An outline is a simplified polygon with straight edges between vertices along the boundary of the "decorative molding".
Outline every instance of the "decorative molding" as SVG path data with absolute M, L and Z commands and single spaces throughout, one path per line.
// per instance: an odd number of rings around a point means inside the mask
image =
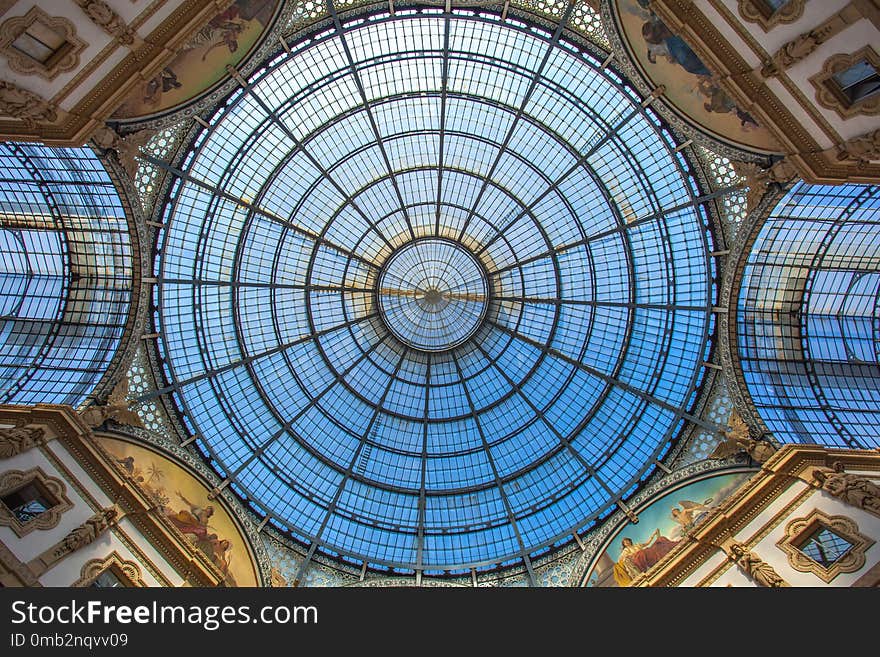
M 754 468 L 741 464 L 733 464 L 726 462 L 703 460 L 677 470 L 660 478 L 638 493 L 628 504 L 638 513 L 642 511 L 661 495 L 709 477 L 740 472 L 755 472 Z M 570 586 L 584 586 L 597 558 L 604 552 L 608 543 L 629 521 L 623 510 L 618 510 L 602 524 L 600 528 L 584 541 L 584 549 L 579 561 L 572 570 Z
M 641 584 L 645 586 L 666 587 L 681 585 L 708 561 L 716 559 L 720 549 L 729 556 L 699 581 L 688 585 L 709 587 L 743 555 L 731 554 L 730 547 L 733 542 L 738 542 L 749 552 L 774 532 L 782 533 L 782 527 L 813 496 L 817 494 L 815 487 L 807 485 L 810 473 L 818 466 L 824 466 L 829 460 L 838 461 L 851 468 L 869 472 L 880 472 L 880 450 L 833 449 L 812 445 L 787 444 L 782 446 L 761 466 L 761 470 L 745 482 L 694 529 L 689 535 L 690 541 L 676 547 L 663 562 L 656 565 Z M 749 565 L 745 559 L 742 566 Z M 779 498 L 785 496 L 785 503 Z
M 806 0 L 790 0 L 782 7 L 775 11 L 764 0 L 738 0 L 738 10 L 741 17 L 748 22 L 756 23 L 766 32 L 781 24 L 796 22 L 803 15 Z
M 81 569 L 80 578 L 71 584 L 70 587 L 86 587 L 91 586 L 95 579 L 104 571 L 110 569 L 130 587 L 148 587 L 142 576 L 141 570 L 136 562 L 124 560 L 118 552 L 114 551 L 104 559 L 93 559 L 86 562 Z
M 122 427 L 115 427 L 101 430 L 100 434 L 119 440 L 120 439 L 147 445 L 175 461 L 185 469 L 191 470 L 197 478 L 203 482 L 209 491 L 219 486 L 222 482 L 216 474 L 189 450 L 174 444 L 169 440 L 146 429 L 128 426 Z M 259 521 L 243 506 L 226 486 L 214 499 L 223 502 L 230 512 L 230 517 L 237 523 L 242 535 L 247 539 L 248 547 L 253 555 L 256 568 L 256 579 L 262 585 L 267 585 L 271 580 L 271 563 L 262 541 L 259 537 L 260 532 L 257 527 Z
M 767 522 L 754 534 L 743 544 L 752 547 L 765 538 L 799 507 L 813 494 L 812 490 L 806 487 L 798 493 L 787 503 Z M 732 561 L 727 559 L 699 582 L 697 583 L 697 587 L 708 587 L 732 566 Z M 761 499 L 762 509 L 774 499 L 771 495 Z M 749 495 L 742 497 L 741 508 L 748 504 Z M 782 487 L 776 490 L 777 495 L 782 492 Z M 722 537 L 728 535 L 722 533 Z M 718 539 L 723 542 L 724 538 Z
M 0 543 L 0 584 L 4 587 L 40 587 L 41 585 L 36 577 L 30 570 L 26 564 L 18 559 L 1 541 Z
M 816 467 L 812 473 L 812 483 L 835 498 L 880 517 L 880 486 L 863 475 L 845 472 L 842 463 L 836 461 L 832 467 Z
M 129 385 L 127 375 L 123 374 L 103 403 L 87 406 L 81 413 L 81 418 L 89 427 L 94 428 L 102 426 L 109 420 L 119 423 L 139 427 L 143 427 L 140 417 L 130 408 L 131 404 L 127 398 Z
M 125 532 L 118 522 L 112 529 L 115 537 L 137 557 L 144 566 L 161 585 L 168 587 L 172 586 L 172 582 L 161 569 L 143 550 L 140 541 L 135 541 Z M 91 510 L 95 511 L 101 508 L 91 491 L 84 486 L 67 467 L 51 450 L 44 448 L 43 452 L 47 459 L 61 472 L 68 482 L 86 502 Z
M 785 70 L 809 56 L 824 43 L 861 18 L 861 13 L 853 4 L 849 4 L 819 25 L 784 44 L 770 59 L 765 61 L 761 69 L 761 75 L 766 78 L 778 76 Z
M 874 131 L 851 139 L 838 145 L 837 150 L 837 159 L 855 161 L 858 168 L 865 168 L 871 160 L 880 160 L 880 128 Z
M 29 131 L 36 128 L 37 121 L 52 123 L 59 117 L 55 106 L 39 96 L 8 81 L 0 80 L 0 113 L 20 120 Z
M 79 6 L 93 23 L 115 39 L 120 44 L 126 46 L 132 46 L 138 37 L 116 12 L 103 0 L 73 0 Z
M 733 541 L 728 548 L 728 556 L 735 564 L 757 584 L 763 587 L 778 588 L 790 586 L 774 569 L 759 556 L 750 550 L 743 544 Z
M 74 24 L 66 18 L 50 16 L 35 4 L 25 15 L 7 19 L 0 27 L 0 51 L 7 59 L 12 70 L 25 75 L 37 75 L 47 80 L 52 80 L 61 73 L 74 69 L 79 65 L 81 52 L 89 45 L 77 36 Z M 41 24 L 59 36 L 63 35 L 64 43 L 50 55 L 45 62 L 36 60 L 14 46 L 16 40 L 37 22 Z
M 15 470 L 6 471 L 0 477 L 0 496 L 6 495 L 32 482 L 37 482 L 51 496 L 52 506 L 28 522 L 22 523 L 5 504 L 0 503 L 0 526 L 9 526 L 20 538 L 35 530 L 48 530 L 58 525 L 64 512 L 75 506 L 66 495 L 66 489 L 64 483 L 59 479 L 49 476 L 38 466 L 25 471 Z
M 147 35 L 137 41 L 123 60 L 114 66 L 94 84 L 89 84 L 89 91 L 71 107 L 67 108 L 61 120 L 56 124 L 54 114 L 51 118 L 30 114 L 31 121 L 23 126 L 19 121 L 0 120 L 0 138 L 9 140 L 26 139 L 38 139 L 62 146 L 81 146 L 89 137 L 142 81 L 148 73 L 159 69 L 174 57 L 177 51 L 195 32 L 212 18 L 218 11 L 218 0 L 183 0 L 175 10 Z M 5 111 L 4 105 L 21 106 L 17 97 L 6 100 L 3 96 L 11 94 L 0 85 L 0 111 L 20 119 L 19 114 Z M 78 75 L 76 84 L 65 86 L 61 93 L 55 96 L 50 106 L 54 112 L 55 105 L 75 88 L 83 84 L 86 79 Z
M 845 516 L 829 516 L 815 508 L 810 514 L 805 517 L 792 520 L 785 526 L 785 536 L 777 542 L 777 546 L 787 554 L 789 563 L 796 571 L 813 573 L 823 581 L 829 583 L 840 574 L 856 572 L 864 566 L 866 561 L 866 552 L 876 541 L 860 533 L 856 522 Z M 802 552 L 800 548 L 803 544 L 820 527 L 827 528 L 850 543 L 852 547 L 829 567 L 822 566 Z
M 67 533 L 63 538 L 34 559 L 28 564 L 30 569 L 38 576 L 47 571 L 60 560 L 100 538 L 105 533 L 117 522 L 118 510 L 113 506 L 103 508 Z
M 47 439 L 44 429 L 34 426 L 23 426 L 25 427 L 0 428 L 0 459 L 6 459 L 25 452 L 34 447 L 45 443 Z
M 880 56 L 869 44 L 861 49 L 850 54 L 837 54 L 832 56 L 825 61 L 821 71 L 809 79 L 816 90 L 816 100 L 821 106 L 835 111 L 843 119 L 861 115 L 867 115 L 871 116 L 880 114 L 880 93 L 851 104 L 841 93 L 833 79 L 834 75 L 845 70 L 863 58 L 867 60 L 876 70 L 880 71 Z
M 174 570 L 192 586 L 215 586 L 223 581 L 223 575 L 204 553 L 196 547 L 169 521 L 156 510 L 154 501 L 143 487 L 126 474 L 109 453 L 103 448 L 73 409 L 64 405 L 39 404 L 32 407 L 0 404 L 0 421 L 6 423 L 37 424 L 50 426 L 57 435 L 56 439 L 87 475 L 88 480 L 101 489 L 104 494 L 115 501 L 115 505 L 122 513 L 120 520 L 127 520 L 167 563 L 165 571 Z M 68 479 L 94 510 L 101 510 L 94 497 L 78 483 L 81 474 L 74 476 L 59 458 L 44 445 L 42 452 Z M 149 559 L 134 541 L 127 537 L 117 523 L 112 530 L 135 553 L 142 564 L 149 564 Z M 157 568 L 153 573 L 159 581 L 168 582 L 168 578 Z
M 155 130 L 144 129 L 122 136 L 111 127 L 105 124 L 97 129 L 92 136 L 93 143 L 100 148 L 112 152 L 123 169 L 132 181 L 136 181 L 138 164 L 137 158 L 141 157 L 141 150 L 155 134 Z
M 741 45 L 732 45 L 725 30 L 732 29 L 738 34 L 745 28 L 739 18 L 728 11 L 721 0 L 709 0 L 711 7 L 722 15 L 723 24 L 717 25 L 696 5 L 690 0 L 652 0 L 651 7 L 671 29 L 685 40 L 708 66 L 718 73 L 717 81 L 728 94 L 771 131 L 801 176 L 808 182 L 822 184 L 866 182 L 870 184 L 880 178 L 880 165 L 872 164 L 861 169 L 851 164 L 840 162 L 826 152 L 803 121 L 792 112 L 790 101 L 780 98 L 775 92 L 744 58 Z M 815 102 L 799 103 L 799 108 L 808 113 L 821 131 L 827 135 L 827 123 Z M 744 39 L 761 59 L 769 56 L 762 49 L 756 50 L 750 39 Z M 790 92 L 790 83 L 784 75 L 780 80 Z M 840 141 L 841 137 L 835 133 L 831 141 Z

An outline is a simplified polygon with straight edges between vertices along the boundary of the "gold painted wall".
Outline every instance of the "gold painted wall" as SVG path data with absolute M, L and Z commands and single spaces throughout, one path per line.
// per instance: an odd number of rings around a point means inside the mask
M 238 64 L 254 46 L 270 23 L 275 10 L 276 0 L 235 0 L 227 9 L 214 16 L 155 77 L 142 83 L 117 109 L 111 119 L 122 120 L 147 117 L 187 103 L 197 97 L 219 81 L 228 76 L 225 66 Z
M 645 0 L 616 0 L 614 7 L 622 38 L 633 61 L 646 77 L 656 85 L 665 85 L 665 96 L 691 124 L 695 124 L 714 136 L 742 147 L 763 152 L 778 152 L 780 148 L 770 132 L 734 102 L 712 78 L 712 73 L 683 39 L 671 32 L 658 16 L 645 7 Z
M 208 499 L 209 489 L 188 470 L 164 455 L 143 446 L 104 436 L 96 436 L 101 445 L 114 456 L 118 465 L 130 474 L 153 495 L 161 512 L 215 563 L 226 575 L 226 586 L 257 586 L 259 581 L 256 565 L 248 543 L 229 513 L 219 501 Z

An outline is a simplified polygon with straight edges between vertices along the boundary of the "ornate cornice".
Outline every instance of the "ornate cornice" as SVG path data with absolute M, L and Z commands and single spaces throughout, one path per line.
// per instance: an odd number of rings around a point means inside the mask
M 97 435 L 105 435 L 111 438 L 126 440 L 135 444 L 145 444 L 192 472 L 206 487 L 209 491 L 215 491 L 222 483 L 219 477 L 199 458 L 192 451 L 146 429 L 120 425 L 113 428 L 99 431 Z M 271 562 L 260 537 L 255 516 L 249 512 L 226 487 L 213 495 L 213 500 L 222 502 L 248 543 L 248 547 L 254 557 L 254 561 L 257 566 L 257 578 L 260 585 L 268 586 L 270 579 Z
M 749 65 L 738 50 L 691 0 L 653 0 L 650 7 L 672 30 L 685 39 L 698 55 L 717 75 L 719 84 L 740 104 L 770 130 L 801 175 L 808 182 L 822 184 L 846 182 L 872 182 L 880 178 L 880 165 L 872 164 L 860 168 L 837 160 L 818 144 L 802 122 L 798 120 L 784 101 L 775 95 L 759 72 Z
M 809 483 L 809 473 L 831 461 L 839 462 L 852 469 L 880 471 L 880 452 L 872 450 L 829 449 L 825 447 L 788 444 L 776 451 L 761 467 L 760 471 L 743 484 L 692 531 L 688 535 L 689 540 L 676 547 L 639 583 L 644 586 L 677 586 L 719 550 L 726 550 L 734 540 L 743 541 L 737 536 L 748 528 L 777 501 L 784 492 L 797 485 L 801 489 L 782 508 L 776 509 L 759 530 L 751 532 L 744 545 L 750 549 L 780 524 L 816 490 Z M 734 562 L 727 560 L 712 571 L 699 585 L 710 585 Z
M 727 461 L 715 461 L 703 460 L 676 470 L 658 479 L 639 493 L 629 502 L 629 506 L 637 513 L 653 502 L 655 498 L 688 484 L 715 475 L 754 471 L 754 468 L 736 460 L 732 459 Z M 608 543 L 630 520 L 624 512 L 619 510 L 606 521 L 603 526 L 584 539 L 584 551 L 571 573 L 569 586 L 583 586 L 596 558 L 601 555 Z
M 179 166 L 187 155 L 189 146 L 204 128 L 198 121 L 210 115 L 224 99 L 240 85 L 230 78 L 190 104 L 154 118 L 120 122 L 119 127 L 127 131 L 180 129 L 184 134 L 174 152 L 163 159 L 173 166 Z M 237 65 L 236 71 L 245 79 L 266 60 L 278 55 L 316 30 L 328 27 L 333 23 L 323 12 L 303 17 L 300 11 L 302 1 L 287 5 L 254 52 Z M 682 151 L 692 165 L 691 170 L 703 191 L 712 191 L 717 185 L 701 164 L 698 148 L 706 148 L 729 159 L 760 161 L 764 157 L 735 147 L 705 135 L 680 118 L 661 98 L 652 104 L 678 143 L 691 142 Z M 128 430 L 141 439 L 192 460 L 191 464 L 206 480 L 217 486 L 221 482 L 204 462 L 181 421 L 169 395 L 162 395 L 153 401 L 162 408 L 176 442 L 147 431 Z M 569 576 L 582 553 L 575 541 L 534 561 L 536 575 L 549 581 Z M 272 541 L 285 546 L 297 560 L 305 557 L 306 549 L 265 522 L 239 502 L 226 487 L 222 495 L 238 503 L 239 515 L 254 527 L 259 540 Z M 620 39 L 608 34 L 616 53 L 612 65 L 645 97 L 651 97 L 654 90 L 636 71 L 628 59 Z M 157 168 L 155 201 L 149 214 L 146 230 L 151 245 L 162 221 L 163 203 L 174 180 Z M 553 30 L 556 25 L 546 14 L 538 13 L 532 3 L 515 2 L 506 9 L 507 15 Z M 716 370 L 706 369 L 700 395 L 692 412 L 704 415 L 713 399 L 714 382 L 720 378 Z M 478 585 L 494 585 L 520 578 L 522 566 L 498 571 L 485 571 L 475 575 Z M 714 203 L 707 202 L 714 248 L 726 249 L 728 231 L 723 227 L 719 212 Z M 580 30 L 572 28 L 563 33 L 571 42 L 605 60 L 608 50 L 593 41 Z M 155 390 L 164 386 L 161 364 L 155 341 L 149 340 L 144 346 Z M 317 568 L 325 568 L 346 577 L 360 576 L 358 568 L 314 554 L 310 562 Z M 388 3 L 366 2 L 339 10 L 344 19 L 388 9 Z M 692 427 L 686 430 L 664 461 L 672 463 L 697 433 Z M 503 13 L 505 4 L 496 2 L 454 2 L 452 7 L 478 7 L 486 12 Z M 397 9 L 423 6 L 442 7 L 444 2 L 396 3 Z M 398 581 L 396 577 L 371 571 L 365 575 L 365 581 L 381 578 Z M 659 468 L 647 482 L 666 481 L 668 475 Z M 151 313 L 147 313 L 143 333 L 154 334 Z M 472 578 L 464 575 L 443 580 L 468 585 Z M 729 258 L 716 261 L 719 276 L 724 273 Z M 610 15 L 607 1 L 601 7 L 603 21 L 607 23 Z M 264 581 L 269 582 L 269 565 L 261 563 Z M 704 467 L 708 470 L 723 468 L 724 464 L 713 462 Z M 414 577 L 400 575 L 402 581 L 414 582 Z M 152 298 L 147 285 L 143 297 Z M 152 263 L 144 266 L 144 271 L 151 271 Z
M 141 42 L 137 43 L 119 63 L 84 95 L 81 100 L 67 111 L 59 111 L 57 119 L 49 118 L 29 123 L 16 120 L 0 119 L 0 139 L 9 140 L 42 141 L 53 145 L 68 146 L 79 146 L 85 143 L 94 130 L 100 126 L 141 81 L 170 61 L 191 35 L 215 15 L 224 3 L 217 0 L 184 0 L 179 7 Z M 116 31 L 126 40 L 125 30 L 116 24 Z M 93 1 L 84 4 L 98 6 Z
M 50 427 L 57 436 L 56 440 L 72 455 L 95 484 L 100 487 L 123 513 L 121 517 L 132 523 L 137 529 L 183 578 L 198 586 L 215 586 L 223 582 L 223 575 L 214 564 L 165 518 L 155 512 L 154 503 L 148 492 L 137 482 L 125 475 L 102 446 L 96 440 L 70 406 L 43 404 L 31 407 L 0 404 L 0 421 L 21 426 L 31 424 Z M 68 470 L 56 457 L 52 462 Z

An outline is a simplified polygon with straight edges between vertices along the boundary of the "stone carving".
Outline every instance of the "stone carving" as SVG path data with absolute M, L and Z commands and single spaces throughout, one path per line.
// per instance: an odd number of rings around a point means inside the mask
M 785 535 L 775 544 L 787 554 L 789 565 L 796 571 L 812 573 L 823 581 L 829 583 L 840 574 L 856 572 L 862 569 L 866 562 L 866 551 L 875 543 L 873 539 L 859 532 L 858 525 L 851 519 L 844 516 L 830 516 L 817 509 L 813 509 L 807 516 L 789 521 L 785 529 Z M 831 531 L 849 543 L 850 547 L 833 562 L 825 561 L 818 563 L 802 551 L 805 541 L 821 527 Z
M 729 548 L 729 558 L 733 561 L 754 581 L 760 586 L 773 588 L 790 586 L 773 568 L 754 553 L 749 551 L 744 544 L 733 542 Z
M 146 145 L 155 134 L 156 130 L 143 129 L 122 137 L 112 128 L 106 124 L 96 130 L 92 137 L 93 142 L 98 146 L 106 151 L 113 151 L 119 163 L 129 176 L 132 181 L 136 180 L 138 162 L 136 158 L 140 156 L 140 149 Z
M 122 45 L 131 46 L 135 41 L 136 35 L 115 11 L 103 0 L 73 0 L 86 14 L 90 20 L 116 39 Z
M 112 525 L 117 516 L 117 511 L 113 506 L 102 509 L 72 530 L 58 543 L 52 554 L 56 559 L 73 552 L 93 542 L 108 530 Z
M 764 63 L 761 69 L 761 75 L 766 78 L 775 77 L 794 64 L 810 55 L 822 44 L 837 33 L 833 26 L 823 25 L 792 40 L 783 45 L 770 59 Z
M 766 440 L 758 440 L 751 438 L 748 426 L 739 414 L 735 410 L 731 415 L 729 421 L 729 430 L 724 432 L 726 438 L 718 444 L 708 458 L 713 459 L 725 459 L 737 453 L 747 453 L 755 462 L 764 463 L 778 449 L 773 444 Z
M 786 43 L 765 63 L 761 70 L 761 74 L 766 78 L 775 76 L 791 66 L 809 56 L 821 45 L 842 31 L 846 27 L 862 18 L 862 12 L 851 2 L 842 9 L 811 30 Z
M 106 559 L 93 559 L 86 562 L 81 570 L 81 577 L 70 585 L 74 587 L 88 587 L 105 571 L 111 569 L 122 575 L 127 586 L 145 587 L 148 585 L 143 581 L 140 568 L 136 562 L 124 560 L 118 552 L 113 551 Z
M 33 447 L 45 442 L 45 432 L 42 428 L 29 426 L 4 429 L 0 429 L 0 459 L 11 457 L 26 451 Z
M 837 161 L 852 160 L 856 160 L 858 168 L 865 168 L 871 160 L 880 160 L 880 129 L 878 129 L 842 143 L 837 148 Z
M 745 183 L 748 187 L 747 200 L 747 211 L 751 212 L 759 204 L 767 189 L 772 184 L 785 184 L 799 175 L 795 167 L 786 157 L 777 161 L 768 168 L 761 168 L 757 164 L 749 162 L 731 162 L 734 170 L 737 175 L 745 178 Z
M 45 501 L 49 507 L 41 512 L 31 515 L 30 519 L 24 519 L 4 504 L 0 502 L 0 526 L 8 526 L 15 532 L 18 537 L 22 537 L 35 530 L 46 530 L 54 528 L 59 524 L 62 514 L 74 506 L 66 495 L 66 490 L 63 482 L 59 479 L 47 476 L 39 466 L 26 471 L 10 470 L 0 474 L 0 494 L 5 495 L 13 491 L 18 490 L 31 483 L 37 484 L 46 494 Z
M 93 428 L 101 427 L 107 420 L 112 420 L 118 423 L 143 428 L 143 424 L 137 413 L 131 410 L 129 401 L 127 400 L 128 386 L 128 377 L 124 376 L 116 385 L 108 397 L 106 403 L 87 407 L 80 416 L 86 424 Z
M 22 120 L 27 128 L 32 130 L 36 128 L 37 121 L 48 122 L 54 122 L 57 118 L 57 112 L 54 106 L 39 96 L 12 83 L 4 80 L 0 80 L 0 113 Z
M 816 485 L 823 490 L 847 503 L 880 516 L 880 486 L 863 475 L 844 472 L 841 462 L 836 462 L 832 468 L 820 467 L 815 469 L 812 474 L 812 478 Z

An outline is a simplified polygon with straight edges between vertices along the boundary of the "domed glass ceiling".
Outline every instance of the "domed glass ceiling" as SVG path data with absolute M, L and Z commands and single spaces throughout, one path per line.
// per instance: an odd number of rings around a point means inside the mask
M 710 345 L 714 289 L 707 223 L 694 179 L 672 136 L 638 94 L 596 55 L 580 52 L 555 35 L 496 17 L 426 10 L 340 22 L 259 68 L 210 118 L 183 163 L 169 194 L 157 256 L 157 317 L 167 388 L 199 446 L 231 488 L 276 527 L 325 554 L 427 572 L 523 562 L 609 513 L 651 473 L 689 417 Z

